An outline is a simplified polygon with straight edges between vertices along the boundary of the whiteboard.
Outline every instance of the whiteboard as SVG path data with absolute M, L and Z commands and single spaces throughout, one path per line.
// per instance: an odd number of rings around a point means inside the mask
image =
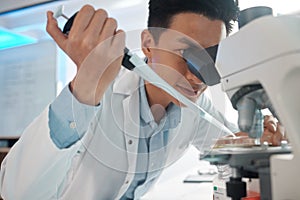
M 0 137 L 17 137 L 21 135 L 23 131 L 34 118 L 55 98 L 56 94 L 56 47 L 53 41 L 47 41 L 3 50 L 0 51 Z

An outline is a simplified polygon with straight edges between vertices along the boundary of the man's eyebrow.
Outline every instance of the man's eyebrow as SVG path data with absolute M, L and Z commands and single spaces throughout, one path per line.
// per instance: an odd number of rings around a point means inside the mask
M 179 37 L 181 38 L 177 38 L 177 41 L 188 45 L 189 47 L 194 48 L 201 48 L 201 46 L 196 42 L 192 40 L 185 37 Z

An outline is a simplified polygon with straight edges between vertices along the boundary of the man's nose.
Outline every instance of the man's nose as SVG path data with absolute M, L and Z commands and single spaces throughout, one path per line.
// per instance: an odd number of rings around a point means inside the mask
M 200 79 L 199 79 L 188 69 L 187 68 L 185 75 L 186 79 L 192 81 L 193 81 L 193 82 L 198 84 L 203 83 Z

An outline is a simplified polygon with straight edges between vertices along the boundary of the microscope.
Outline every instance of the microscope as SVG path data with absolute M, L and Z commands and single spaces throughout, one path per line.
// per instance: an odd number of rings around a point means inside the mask
M 262 123 L 260 117 L 260 110 L 268 108 L 285 128 L 290 145 L 285 144 L 278 147 L 269 146 L 264 144 L 254 146 L 250 148 L 226 148 L 214 149 L 202 158 L 209 161 L 213 164 L 229 164 L 233 171 L 230 180 L 226 184 L 227 196 L 234 200 L 241 199 L 246 196 L 246 184 L 241 178 L 259 178 L 260 184 L 260 200 L 267 200 L 300 199 L 300 180 L 296 178 L 300 164 L 300 135 L 298 129 L 300 118 L 300 16 L 284 15 L 274 17 L 268 7 L 256 7 L 242 11 L 240 17 L 244 17 L 240 25 L 240 30 L 236 33 L 225 39 L 218 46 L 217 55 L 215 65 L 220 77 L 222 90 L 226 92 L 239 115 L 238 123 L 241 131 L 248 132 L 250 137 L 261 137 L 261 131 L 251 131 L 251 127 L 257 123 Z

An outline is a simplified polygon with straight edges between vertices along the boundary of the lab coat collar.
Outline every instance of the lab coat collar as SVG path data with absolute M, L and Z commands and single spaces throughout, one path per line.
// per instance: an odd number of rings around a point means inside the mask
M 131 95 L 135 92 L 138 91 L 139 83 L 138 85 L 140 77 L 136 74 L 136 73 L 123 68 L 120 72 L 114 83 L 113 88 L 113 93 L 116 93 L 126 95 Z

